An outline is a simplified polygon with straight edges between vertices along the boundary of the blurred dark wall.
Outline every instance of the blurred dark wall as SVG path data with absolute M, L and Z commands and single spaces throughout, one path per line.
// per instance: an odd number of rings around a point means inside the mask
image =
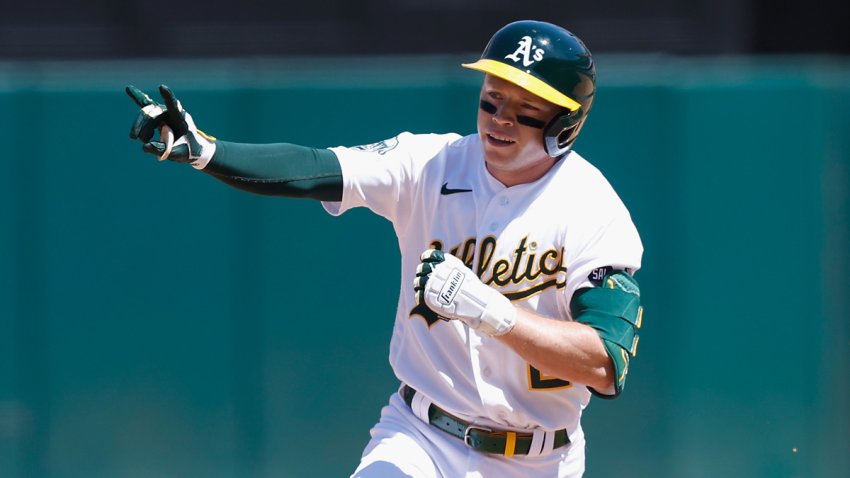
M 103 0 L 24 2 L 8 0 L 0 11 L 0 59 L 54 59 L 164 57 L 208 57 L 266 55 L 320 55 L 478 52 L 497 28 L 510 21 L 523 18 L 534 18 L 558 23 L 579 34 L 593 51 L 658 52 L 688 55 L 781 53 L 850 53 L 850 15 L 840 0 L 793 2 L 782 0 L 695 0 L 687 2 L 665 0 L 586 2 L 543 0 L 429 0 L 323 0 L 307 2 L 260 0 L 239 3 L 219 0 L 188 0 L 160 2 Z

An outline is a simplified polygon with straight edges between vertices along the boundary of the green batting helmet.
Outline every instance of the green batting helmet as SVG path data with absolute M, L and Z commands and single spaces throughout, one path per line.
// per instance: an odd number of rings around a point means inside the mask
M 577 137 L 591 107 L 595 92 L 595 69 L 591 53 L 579 38 L 564 28 L 545 22 L 524 20 L 511 23 L 498 30 L 490 40 L 478 61 L 461 65 L 467 68 L 478 70 L 498 77 L 515 84 L 536 95 L 563 108 L 562 113 L 557 115 L 544 128 L 544 145 L 547 153 L 553 157 L 559 157 L 567 152 Z

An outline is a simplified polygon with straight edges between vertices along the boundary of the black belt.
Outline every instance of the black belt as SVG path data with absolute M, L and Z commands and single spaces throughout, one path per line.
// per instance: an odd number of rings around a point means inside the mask
M 428 409 L 428 418 L 430 424 L 443 431 L 464 441 L 465 444 L 476 450 L 488 453 L 507 456 L 520 455 L 528 455 L 531 448 L 534 436 L 532 433 L 524 433 L 508 431 L 497 431 L 475 426 L 431 404 Z M 554 433 L 553 450 L 562 447 L 570 443 L 566 429 L 561 429 L 550 433 Z M 411 407 L 417 391 L 406 384 L 402 386 L 401 394 L 406 404 Z

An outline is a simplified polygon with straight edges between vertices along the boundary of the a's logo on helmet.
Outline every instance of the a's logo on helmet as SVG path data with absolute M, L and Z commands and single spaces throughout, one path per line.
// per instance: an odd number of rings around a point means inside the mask
M 521 60 L 524 67 L 530 66 L 536 62 L 542 60 L 545 52 L 543 48 L 538 47 L 533 44 L 533 39 L 529 36 L 524 36 L 518 43 L 518 48 L 512 53 L 504 57 L 519 63 Z

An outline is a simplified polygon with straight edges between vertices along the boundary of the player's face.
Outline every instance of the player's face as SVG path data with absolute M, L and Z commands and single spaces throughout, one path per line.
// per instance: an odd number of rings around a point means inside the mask
M 511 186 L 535 181 L 544 175 L 555 162 L 545 151 L 543 141 L 543 127 L 562 109 L 514 84 L 491 75 L 486 74 L 481 91 L 477 125 L 488 170 L 493 176 L 507 186 Z

